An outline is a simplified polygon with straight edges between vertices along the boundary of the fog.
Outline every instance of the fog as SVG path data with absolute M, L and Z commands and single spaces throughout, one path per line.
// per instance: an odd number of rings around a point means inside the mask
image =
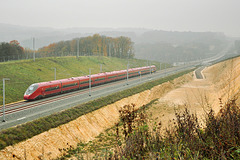
M 17 25 L 36 27 L 71 28 L 76 27 L 87 27 L 122 28 L 146 28 L 158 30 L 175 31 L 210 32 L 222 32 L 229 36 L 240 37 L 240 23 L 239 18 L 240 12 L 239 8 L 240 4 L 239 0 L 169 0 L 33 0 L 11 0 L 5 1 L 1 0 L 0 9 L 0 23 L 12 24 Z

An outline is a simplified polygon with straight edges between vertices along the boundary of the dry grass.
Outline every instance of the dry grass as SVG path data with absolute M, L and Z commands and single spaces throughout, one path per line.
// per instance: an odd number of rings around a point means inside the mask
M 240 159 L 240 107 L 235 102 L 235 100 L 231 100 L 224 106 L 216 116 L 214 112 L 211 108 L 205 115 L 206 126 L 201 126 L 196 114 L 192 114 L 186 107 L 183 112 L 175 112 L 176 118 L 173 119 L 173 126 L 166 127 L 163 133 L 161 122 L 155 124 L 153 128 L 151 128 L 147 125 L 149 120 L 150 120 L 145 112 L 147 106 L 145 106 L 140 110 L 134 110 L 134 104 L 124 106 L 120 111 L 121 122 L 111 129 L 98 137 L 98 141 L 79 145 L 78 150 L 70 150 L 69 153 L 74 153 L 76 159 L 157 159 Z M 67 157 L 72 157 L 69 155 L 59 159 L 64 159 Z

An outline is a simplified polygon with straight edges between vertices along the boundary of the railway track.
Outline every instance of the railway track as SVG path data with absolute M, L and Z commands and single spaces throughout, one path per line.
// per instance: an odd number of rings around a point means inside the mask
M 26 109 L 29 109 L 40 106 L 44 104 L 48 104 L 53 102 L 60 101 L 66 99 L 70 97 L 77 96 L 87 92 L 89 91 L 86 89 L 83 90 L 79 90 L 63 94 L 62 94 L 58 96 L 54 96 L 46 98 L 40 100 L 32 101 L 23 101 L 15 103 L 7 104 L 5 107 L 5 115 L 6 115 L 17 112 L 22 111 Z M 103 88 L 105 86 L 98 86 L 94 88 L 92 88 L 92 90 L 99 89 Z M 107 85 L 113 85 L 119 83 L 123 83 L 120 81 L 112 84 L 110 83 Z M 0 117 L 3 116 L 3 112 L 1 109 L 0 113 Z
M 72 107 L 78 104 L 82 103 L 101 97 L 102 95 L 105 96 L 118 91 L 123 90 L 148 81 L 151 79 L 155 79 L 160 78 L 181 70 L 185 70 L 190 67 L 185 68 L 183 67 L 179 69 L 173 68 L 163 71 L 163 70 L 157 72 L 151 75 L 149 74 L 136 77 L 129 79 L 129 85 L 126 85 L 126 80 L 123 80 L 105 84 L 103 85 L 96 86 L 92 88 L 92 97 L 89 97 L 88 93 L 90 92 L 88 88 L 82 90 L 78 90 L 73 92 L 66 93 L 55 96 L 42 99 L 35 101 L 22 101 L 5 105 L 5 112 L 6 122 L 0 122 L 0 130 L 6 128 L 32 120 L 44 116 Z M 4 116 L 1 108 L 0 115 L 0 119 Z
M 40 100 L 32 101 L 22 101 L 14 103 L 8 104 L 5 107 L 5 115 L 10 115 L 8 114 L 14 113 L 28 109 L 29 109 L 54 102 L 59 101 L 66 99 L 70 97 L 77 96 L 88 92 L 88 89 L 82 89 L 84 90 L 79 90 L 62 94 L 57 96 L 54 96 L 46 98 Z M 97 86 L 92 88 L 92 90 L 98 90 L 102 88 L 104 88 L 105 85 L 112 86 L 115 84 L 118 84 L 123 82 L 121 81 L 115 81 L 117 82 L 110 83 L 103 85 Z M 1 108 L 0 115 L 1 118 L 3 116 L 3 112 Z M 135 77 L 130 79 L 129 80 L 129 81 L 133 80 L 139 77 Z M 142 75 L 145 76 L 147 75 Z M 2 106 L 1 107 L 2 109 Z

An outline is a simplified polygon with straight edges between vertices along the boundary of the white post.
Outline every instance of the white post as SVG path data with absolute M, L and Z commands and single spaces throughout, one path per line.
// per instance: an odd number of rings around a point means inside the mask
M 127 64 L 127 86 L 128 84 L 128 72 L 129 64 Z
M 77 39 L 77 58 L 79 58 L 79 39 Z
M 110 54 L 111 50 L 111 44 L 109 44 L 109 57 L 111 57 L 111 52 Z
M 166 75 L 166 62 L 165 64 L 165 77 Z
M 35 37 L 33 37 L 33 52 L 34 50 L 33 55 L 33 60 L 35 63 Z
M 54 80 L 56 80 L 56 68 L 55 67 L 51 68 L 54 69 Z
M 150 76 L 152 74 L 151 63 L 150 64 Z
M 3 122 L 7 121 L 5 119 L 5 80 L 11 80 L 8 78 L 3 78 L 3 118 L 2 122 Z
M 91 96 L 91 68 L 89 68 L 89 96 Z
M 54 80 L 56 80 L 56 68 L 54 66 L 53 70 L 54 68 Z
M 128 78 L 129 74 L 128 76 L 129 63 L 129 51 L 128 53 L 128 57 L 127 70 L 127 86 L 128 84 Z
M 54 68 L 54 78 L 56 81 L 56 68 Z

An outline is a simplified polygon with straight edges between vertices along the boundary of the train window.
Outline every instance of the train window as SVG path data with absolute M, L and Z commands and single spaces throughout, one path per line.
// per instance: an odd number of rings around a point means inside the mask
M 38 84 L 32 84 L 32 86 L 31 84 L 27 90 L 26 89 L 25 95 L 29 95 L 33 93 L 35 90 L 36 92 L 37 87 L 38 89 Z
M 35 88 L 32 86 L 31 86 L 29 87 L 29 91 L 31 91 Z
M 75 86 L 77 85 L 77 83 L 73 83 L 71 84 L 63 85 L 63 89 L 64 88 Z
M 84 84 L 89 83 L 89 81 L 81 81 L 80 84 Z
M 46 92 L 55 90 L 59 89 L 59 86 L 57 86 L 55 87 L 46 88 L 45 90 Z
M 46 88 L 45 90 L 46 92 L 55 90 L 59 89 L 56 87 L 52 87 L 50 88 Z
M 105 80 L 105 78 L 99 78 L 97 79 L 94 80 L 97 81 Z
M 110 76 L 107 78 L 111 79 L 112 78 L 116 78 L 118 76 Z

